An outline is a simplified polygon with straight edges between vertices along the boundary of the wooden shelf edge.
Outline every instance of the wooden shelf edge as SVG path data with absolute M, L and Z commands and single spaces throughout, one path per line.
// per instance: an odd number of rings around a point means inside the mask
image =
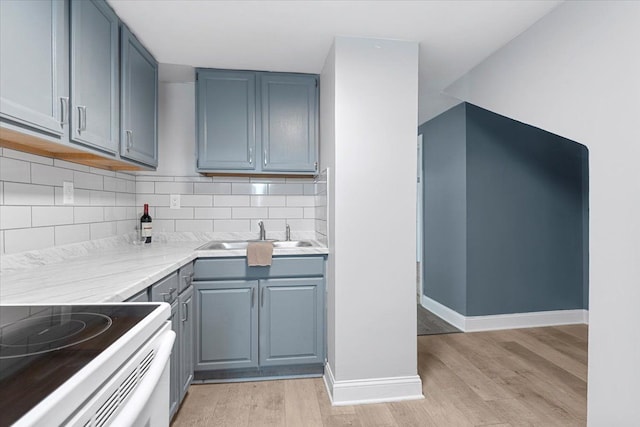
M 113 171 L 145 171 L 150 169 L 123 161 L 118 159 L 105 157 L 41 138 L 6 128 L 0 127 L 0 147 L 51 158 L 58 159 L 91 167 Z

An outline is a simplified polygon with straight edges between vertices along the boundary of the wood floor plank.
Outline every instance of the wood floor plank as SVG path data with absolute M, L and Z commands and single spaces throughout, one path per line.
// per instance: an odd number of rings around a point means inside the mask
M 241 427 L 265 426 L 306 427 L 379 426 L 470 427 L 489 426 L 581 427 L 586 425 L 586 378 L 585 365 L 588 333 L 586 324 L 546 328 L 423 336 L 418 337 L 418 372 L 423 382 L 424 400 L 355 406 L 332 406 L 322 378 L 219 384 L 193 385 L 173 422 L 172 427 L 224 426 Z
M 281 426 L 285 425 L 285 407 L 284 403 L 285 387 L 285 380 L 279 380 L 277 381 L 261 381 L 253 383 L 253 388 L 251 392 L 251 401 L 248 409 L 249 425 L 254 426 L 258 425 L 263 426 Z
M 316 396 L 315 384 L 313 379 L 297 379 L 284 382 L 285 425 L 292 427 L 302 426 L 311 427 L 322 427 L 323 423 L 318 400 Z

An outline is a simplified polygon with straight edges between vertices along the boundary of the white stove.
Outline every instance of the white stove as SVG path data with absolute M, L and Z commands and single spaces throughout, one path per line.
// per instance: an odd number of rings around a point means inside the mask
M 0 426 L 35 426 L 68 425 L 77 426 L 136 425 L 169 426 L 169 359 L 175 336 L 169 325 L 170 305 L 163 303 L 133 304 L 53 305 L 0 305 L 0 415 Z

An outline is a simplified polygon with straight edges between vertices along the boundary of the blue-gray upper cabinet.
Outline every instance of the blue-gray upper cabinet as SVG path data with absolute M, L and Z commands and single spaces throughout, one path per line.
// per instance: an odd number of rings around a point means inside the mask
M 195 371 L 240 368 L 250 368 L 258 366 L 258 306 L 257 301 L 258 280 L 238 280 L 229 281 L 194 282 L 195 291 L 196 313 L 196 344 Z
M 120 103 L 121 122 L 120 141 L 120 152 L 121 156 L 153 167 L 157 167 L 157 131 L 158 65 L 153 57 L 126 27 L 121 25 L 121 36 L 120 61 L 121 68 Z
M 67 97 L 67 56 L 65 35 L 66 13 L 65 2 L 58 0 L 52 1 L 0 1 L 0 117 L 59 137 L 66 131 L 67 111 L 66 107 Z
M 71 141 L 116 154 L 119 146 L 119 119 L 118 28 L 118 17 L 103 0 L 71 0 L 71 14 L 70 87 L 70 97 Z
M 261 119 L 262 159 L 261 170 L 267 172 L 274 172 L 315 173 L 317 169 L 318 101 L 317 76 L 309 75 L 270 73 L 260 73 L 261 95 Z
M 285 278 L 260 280 L 261 303 L 260 312 L 260 366 L 268 366 L 304 364 L 324 364 L 324 280 L 320 278 Z
M 255 170 L 258 161 L 256 147 L 256 75 L 252 72 L 212 70 L 198 70 L 196 83 L 198 138 L 198 160 L 197 167 L 199 171 L 236 171 L 251 172 Z
M 318 136 L 318 77 L 314 75 L 222 70 L 198 69 L 197 73 L 196 92 L 198 143 L 198 159 L 197 168 L 199 172 L 218 172 L 262 174 L 314 174 L 317 170 Z

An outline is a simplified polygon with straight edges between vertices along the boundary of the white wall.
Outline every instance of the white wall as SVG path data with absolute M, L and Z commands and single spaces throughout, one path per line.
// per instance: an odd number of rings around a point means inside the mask
M 323 166 L 332 166 L 330 197 L 330 238 L 332 265 L 329 272 L 329 359 L 328 364 L 329 390 L 336 404 L 358 401 L 392 400 L 421 397 L 421 384 L 417 371 L 415 281 L 415 206 L 418 52 L 418 43 L 399 41 L 338 37 L 323 71 L 322 126 Z M 335 107 L 325 105 L 333 100 Z
M 590 280 L 588 422 L 590 426 L 615 425 L 623 426 L 640 425 L 640 410 L 638 388 L 640 381 L 640 357 L 638 305 L 640 298 L 640 128 L 640 4 L 636 2 L 566 2 L 519 37 L 490 57 L 448 89 L 448 93 L 460 99 L 584 144 L 589 148 L 590 186 Z

